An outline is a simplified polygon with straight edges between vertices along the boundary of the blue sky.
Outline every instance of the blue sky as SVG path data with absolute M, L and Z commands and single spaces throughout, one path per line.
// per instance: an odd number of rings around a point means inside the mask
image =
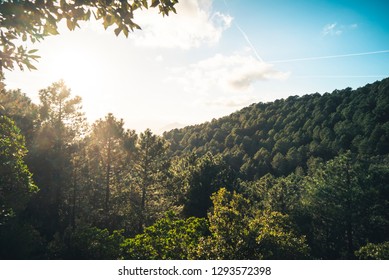
M 85 111 L 90 122 L 105 116 L 109 111 L 125 121 L 127 127 L 142 130 L 148 127 L 157 132 L 167 124 L 178 123 L 188 125 L 206 121 L 229 114 L 255 102 L 265 102 L 294 95 L 300 95 L 318 92 L 322 93 L 349 87 L 356 88 L 389 76 L 389 18 L 386 14 L 389 6 L 385 1 L 357 1 L 259 0 L 255 1 L 241 0 L 181 0 L 177 7 L 178 14 L 164 19 L 153 11 L 142 12 L 135 15 L 143 30 L 137 31 L 127 39 L 123 36 L 115 37 L 112 32 L 106 31 L 96 22 L 88 22 L 75 32 L 70 32 L 63 28 L 60 35 L 48 38 L 38 45 L 31 46 L 39 49 L 42 57 L 38 65 L 39 71 L 27 72 L 14 71 L 6 73 L 6 82 L 9 88 L 20 88 L 35 100 L 39 89 L 45 88 L 62 77 L 75 94 L 82 97 Z

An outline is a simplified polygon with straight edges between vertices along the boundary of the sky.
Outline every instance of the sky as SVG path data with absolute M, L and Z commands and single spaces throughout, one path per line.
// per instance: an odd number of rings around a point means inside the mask
M 59 35 L 50 37 L 30 47 L 39 49 L 40 61 L 36 64 L 38 71 L 15 71 L 5 73 L 7 87 L 11 89 L 19 88 L 38 103 L 38 91 L 61 79 L 71 88 L 72 94 L 81 96 L 88 121 L 92 122 L 110 113 L 124 120 L 127 128 L 135 129 L 139 132 L 147 128 L 159 134 L 165 129 L 200 123 L 228 115 L 252 103 L 272 101 L 294 95 L 330 92 L 348 87 L 357 88 L 389 76 L 389 2 L 380 0 L 361 1 L 357 0 L 316 1 L 308 0 L 181 0 L 176 7 L 177 13 L 164 18 L 155 9 L 145 10 L 135 14 L 135 21 L 142 27 L 127 38 L 123 35 L 116 37 L 111 29 L 105 30 L 100 22 L 92 21 L 82 24 L 80 29 L 70 32 L 62 25 Z

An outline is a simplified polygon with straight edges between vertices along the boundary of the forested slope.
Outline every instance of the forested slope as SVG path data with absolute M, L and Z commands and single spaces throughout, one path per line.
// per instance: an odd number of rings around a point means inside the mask
M 354 90 L 348 88 L 321 95 L 317 93 L 303 96 L 292 96 L 286 99 L 277 100 L 273 102 L 253 104 L 228 116 L 209 122 L 167 132 L 163 135 L 170 143 L 170 151 L 172 155 L 180 155 L 192 152 L 202 155 L 209 152 L 222 155 L 233 169 L 238 172 L 240 177 L 248 180 L 257 179 L 268 173 L 276 175 L 286 175 L 292 172 L 299 166 L 306 169 L 309 159 L 319 157 L 326 161 L 347 150 L 362 155 L 386 155 L 389 151 L 389 78 Z
M 331 93 L 296 96 L 274 102 L 254 104 L 223 118 L 199 125 L 173 130 L 161 137 L 148 130 L 138 134 L 133 130 L 125 128 L 124 121 L 109 113 L 91 125 L 86 122 L 80 97 L 73 97 L 63 80 L 39 91 L 39 104 L 34 104 L 21 90 L 9 90 L 0 84 L 0 258 L 5 259 L 356 259 L 389 259 L 389 78 L 355 90 L 347 89 Z

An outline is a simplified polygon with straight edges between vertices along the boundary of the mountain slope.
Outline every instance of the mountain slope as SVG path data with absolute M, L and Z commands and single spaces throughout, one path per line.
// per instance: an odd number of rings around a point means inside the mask
M 257 103 L 225 117 L 198 125 L 177 129 L 164 133 L 164 137 L 170 142 L 171 155 L 180 155 L 192 152 L 202 155 L 209 151 L 215 154 L 222 154 L 235 171 L 239 172 L 243 179 L 256 179 L 269 172 L 278 175 L 285 175 L 293 171 L 299 166 L 305 168 L 310 158 L 321 158 L 327 161 L 346 149 L 356 153 L 366 155 L 386 155 L 389 151 L 389 78 L 354 90 L 348 88 L 321 95 L 317 93 L 299 97 L 295 96 L 267 103 Z

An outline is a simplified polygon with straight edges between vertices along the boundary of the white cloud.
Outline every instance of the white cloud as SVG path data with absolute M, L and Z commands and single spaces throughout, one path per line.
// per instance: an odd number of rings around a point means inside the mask
M 163 62 L 164 61 L 164 57 L 162 55 L 158 55 L 155 57 L 155 61 L 158 62 Z
M 271 79 L 282 80 L 286 79 L 289 75 L 288 73 L 281 72 L 277 70 L 270 64 L 263 62 L 257 60 L 252 57 L 236 57 L 234 63 L 233 68 L 228 78 L 229 86 L 236 90 L 243 90 L 247 89 L 255 82 L 261 80 L 269 80 Z
M 354 23 L 355 24 L 351 24 L 350 27 L 349 25 L 350 29 L 354 29 L 358 28 L 358 24 Z
M 337 28 L 338 24 L 336 23 L 332 23 L 324 26 L 322 30 L 322 34 L 323 36 L 330 35 L 341 35 L 343 31 Z
M 277 80 L 284 80 L 289 77 L 289 73 L 282 72 L 277 70 L 270 64 L 259 61 L 252 56 L 236 54 L 238 55 L 225 56 L 217 53 L 215 56 L 201 61 L 184 68 L 178 68 L 172 71 L 173 80 L 182 84 L 185 90 L 194 93 L 206 95 L 214 89 L 232 92 L 246 92 L 251 90 L 254 82 L 274 79 Z
M 135 16 L 137 23 L 141 26 L 142 30 L 131 35 L 134 37 L 136 44 L 143 46 L 188 49 L 198 47 L 204 44 L 212 45 L 218 42 L 222 35 L 223 31 L 230 27 L 233 20 L 231 16 L 217 12 L 212 12 L 212 0 L 186 0 L 179 2 L 176 6 L 177 14 L 171 13 L 168 17 L 163 17 L 153 9 L 142 11 Z
M 323 37 L 328 35 L 331 36 L 338 36 L 342 35 L 345 31 L 352 30 L 358 28 L 358 24 L 354 23 L 355 24 L 345 25 L 338 25 L 338 23 L 331 23 L 325 25 L 322 30 L 322 35 Z

